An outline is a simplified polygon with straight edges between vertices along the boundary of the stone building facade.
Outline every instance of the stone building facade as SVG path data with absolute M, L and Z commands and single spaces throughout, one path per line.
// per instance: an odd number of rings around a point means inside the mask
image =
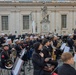
M 64 0 L 61 0 L 60 2 L 56 0 L 45 0 L 49 2 L 40 2 L 36 0 L 27 0 L 29 1 L 25 0 L 27 1 L 21 0 L 23 1 L 19 0 L 21 1 L 16 0 L 18 1 L 12 0 L 14 1 L 9 0 L 11 1 L 5 0 L 7 1 L 1 1 L 0 4 L 0 33 L 12 34 L 16 34 L 17 35 L 25 33 L 37 33 L 41 34 L 42 32 L 42 24 L 41 22 L 43 18 L 42 17 L 42 10 L 40 10 L 44 7 L 44 3 L 47 7 L 47 17 L 50 22 L 49 21 L 49 26 L 47 29 L 46 26 L 44 27 L 47 31 L 48 29 L 48 34 L 49 32 L 51 33 L 66 34 L 68 34 L 73 33 L 73 32 L 76 27 L 76 1 L 72 0 L 71 1 L 69 0 L 65 1 L 67 0 L 62 1 Z M 32 23 L 34 22 L 34 28 L 33 28 L 33 25 Z M 35 29 L 34 32 L 32 30 Z

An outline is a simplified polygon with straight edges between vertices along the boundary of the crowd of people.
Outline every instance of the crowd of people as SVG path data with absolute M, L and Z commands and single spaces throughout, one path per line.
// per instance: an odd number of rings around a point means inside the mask
M 75 34 L 63 35 L 59 36 L 50 34 L 46 35 L 32 34 L 27 34 L 19 35 L 17 38 L 15 35 L 9 34 L 11 35 L 3 34 L 3 32 L 0 36 L 0 47 L 1 59 L 1 63 L 0 67 L 2 68 L 6 68 L 6 69 L 11 66 L 12 63 L 13 65 L 17 57 L 20 57 L 20 55 L 23 49 L 25 48 L 26 52 L 21 59 L 26 62 L 28 62 L 28 60 L 32 60 L 33 66 L 34 68 L 33 75 L 55 75 L 53 74 L 58 75 L 76 75 L 76 71 L 73 67 L 69 66 L 74 63 L 73 56 L 75 55 L 76 51 L 76 36 Z M 66 47 L 67 45 L 70 49 L 70 51 L 65 53 L 64 54 L 64 50 L 65 49 L 61 50 L 61 47 L 63 43 L 66 43 Z M 58 67 L 58 60 L 61 59 L 62 59 L 63 63 L 64 64 L 60 67 Z M 70 73 L 69 71 L 70 69 Z

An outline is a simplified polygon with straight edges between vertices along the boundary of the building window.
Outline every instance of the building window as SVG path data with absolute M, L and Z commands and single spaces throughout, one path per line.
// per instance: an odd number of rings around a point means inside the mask
M 2 28 L 2 30 L 8 30 L 8 16 L 1 16 Z
M 61 24 L 62 26 L 60 27 L 65 28 L 67 27 L 67 15 L 61 15 Z
M 28 29 L 29 29 L 29 15 L 24 15 L 23 18 L 23 30 Z

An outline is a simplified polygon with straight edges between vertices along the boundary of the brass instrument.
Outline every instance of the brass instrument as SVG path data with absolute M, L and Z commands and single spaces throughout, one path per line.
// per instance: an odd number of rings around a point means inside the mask
M 56 48 L 59 48 L 62 44 L 62 40 L 58 40 L 58 42 Z
M 11 69 L 13 66 L 14 60 L 16 57 L 16 50 L 12 48 L 11 52 L 10 57 L 7 61 L 6 59 L 5 68 L 7 69 Z
M 58 40 L 57 46 L 55 47 L 53 47 L 53 48 L 52 56 L 53 60 L 56 60 L 56 56 L 55 52 L 57 48 L 61 47 L 62 43 L 62 40 Z
M 73 51 L 75 55 L 76 53 L 76 48 L 74 47 L 73 46 Z M 76 45 L 76 40 L 74 40 L 74 45 L 75 47 Z
M 55 52 L 56 48 L 54 46 L 53 49 L 52 56 L 53 60 L 56 60 L 56 57 Z
M 17 53 L 15 49 L 13 48 L 12 47 L 12 51 L 10 55 L 10 59 L 14 62 L 14 60 L 16 57 Z
M 74 45 L 76 45 L 76 40 L 74 40 Z

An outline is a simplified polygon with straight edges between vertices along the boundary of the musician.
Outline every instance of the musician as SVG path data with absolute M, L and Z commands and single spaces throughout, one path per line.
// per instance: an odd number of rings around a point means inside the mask
M 44 58 L 51 57 L 49 54 L 49 47 L 48 47 L 50 44 L 48 39 L 44 39 L 42 43 L 43 43 L 43 51 L 42 51 L 44 55 Z
M 67 41 L 68 35 L 63 35 L 62 38 L 62 40 L 65 44 Z
M 59 37 L 58 42 L 56 48 L 54 52 L 56 56 L 56 60 L 60 59 L 60 57 L 63 52 L 63 51 L 60 50 L 61 45 L 62 43 L 62 41 Z
M 21 47 L 20 42 L 18 39 L 16 42 L 15 48 L 17 52 L 17 56 L 20 56 L 20 53 L 22 49 L 22 45 Z
M 4 33 L 2 33 L 0 39 L 0 47 L 2 47 L 2 44 L 6 42 L 6 39 L 4 37 Z
M 73 39 L 74 40 L 76 40 L 76 34 L 74 34 Z
M 2 67 L 5 67 L 5 65 L 10 58 L 10 55 L 8 51 L 9 51 L 9 49 L 8 44 L 4 43 L 6 44 L 3 44 L 3 50 L 1 54 L 1 61 Z
M 15 38 L 14 35 L 10 34 L 9 33 L 8 39 L 11 39 L 12 43 Z
M 59 37 L 55 36 L 53 38 L 53 46 L 56 47 L 58 42 L 58 40 L 57 42 L 58 38 Z
M 76 34 L 76 29 L 74 29 L 74 34 Z
M 28 52 L 30 49 L 30 38 L 28 36 L 25 41 L 25 47 Z
M 61 57 L 62 61 L 63 61 L 63 65 L 60 67 L 59 67 L 58 71 L 58 75 L 76 75 L 76 70 L 70 65 L 74 64 L 74 60 L 72 54 L 68 52 L 67 53 L 63 53 Z
M 9 48 L 10 55 L 11 54 L 13 46 L 12 41 L 11 39 L 7 39 L 6 42 L 8 44 Z
M 27 57 L 27 49 L 22 58 L 23 61 L 27 61 L 28 60 Z M 26 46 L 25 42 L 23 41 L 25 40 L 21 40 L 21 43 L 20 43 L 22 47 L 23 50 Z
M 56 67 L 58 64 L 57 62 L 53 60 L 51 55 L 48 53 L 50 52 L 49 48 L 50 50 L 49 45 L 50 45 L 49 40 L 45 39 L 43 41 L 43 46 L 44 44 L 43 49 L 42 51 L 44 55 L 44 58 L 50 58 L 50 59 L 47 63 Z
M 50 61 L 48 59 L 44 59 L 44 55 L 41 51 L 42 47 L 42 44 L 38 42 L 37 41 L 34 45 L 34 48 L 35 50 L 32 56 L 32 60 L 34 68 L 34 70 L 33 75 L 50 75 L 50 72 L 49 71 L 51 71 L 53 67 L 53 66 L 49 68 L 49 67 L 46 66 L 46 62 Z M 46 67 L 47 69 L 48 71 L 46 71 Z
M 71 48 L 69 49 L 73 49 L 74 42 L 73 39 L 73 35 L 71 34 L 69 34 L 69 38 L 67 40 L 68 46 Z
M 49 39 L 49 44 L 48 48 L 49 46 L 49 52 L 51 56 L 53 51 L 52 44 L 53 44 L 52 39 Z

